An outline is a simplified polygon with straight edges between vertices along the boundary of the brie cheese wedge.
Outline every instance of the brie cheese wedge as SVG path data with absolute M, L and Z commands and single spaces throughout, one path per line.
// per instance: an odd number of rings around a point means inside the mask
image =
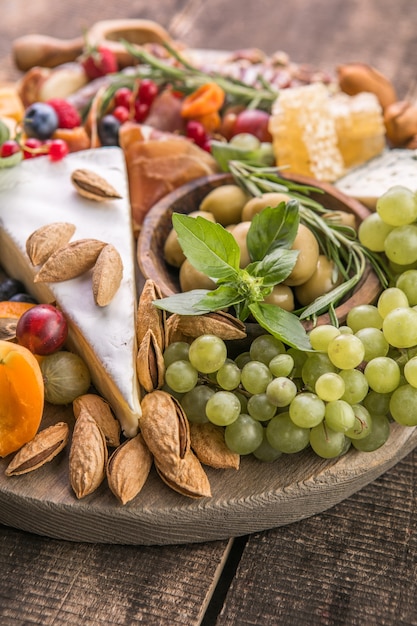
M 59 162 L 52 162 L 45 156 L 23 161 L 17 167 L 0 169 L 0 264 L 10 276 L 21 280 L 38 301 L 55 303 L 65 314 L 69 327 L 68 347 L 82 357 L 89 368 L 94 386 L 110 404 L 120 422 L 126 436 L 135 436 L 141 414 L 139 388 L 136 371 L 137 344 L 136 339 L 136 321 L 137 299 L 135 261 L 135 244 L 133 236 L 127 174 L 123 152 L 118 148 L 109 147 L 72 153 Z M 39 268 L 32 265 L 26 253 L 26 242 L 29 236 L 40 227 L 55 222 L 69 222 L 77 227 L 71 240 L 92 238 L 113 244 L 121 256 L 123 264 L 123 278 L 117 293 L 106 307 L 95 305 L 92 289 L 91 271 L 64 282 L 34 283 L 33 279 Z M 78 194 L 71 181 L 71 173 L 78 168 L 91 170 L 106 180 L 120 193 L 121 199 L 99 202 L 87 199 Z
M 334 186 L 347 195 L 358 200 L 374 211 L 377 199 L 391 187 L 395 185 L 402 185 L 413 191 L 417 190 L 417 156 L 416 151 L 405 149 L 387 149 L 383 154 L 370 160 L 365 164 L 353 169 L 346 175 L 335 182 Z

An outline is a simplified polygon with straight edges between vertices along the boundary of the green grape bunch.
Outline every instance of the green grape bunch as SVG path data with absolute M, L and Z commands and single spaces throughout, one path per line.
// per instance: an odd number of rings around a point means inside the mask
M 392 233 L 417 227 L 417 201 L 414 193 L 397 186 L 380 197 L 376 211 L 363 222 L 358 234 L 362 247 L 385 256 L 390 269 L 389 280 L 375 302 L 354 306 L 348 313 L 344 325 L 337 322 L 317 325 L 305 334 L 307 341 L 287 340 L 288 332 L 270 332 L 268 325 L 237 355 L 230 354 L 230 345 L 214 334 L 204 334 L 188 342 L 178 341 L 167 346 L 164 353 L 166 369 L 165 388 L 179 400 L 190 422 L 202 424 L 209 422 L 223 430 L 225 444 L 233 453 L 252 456 L 263 462 L 271 462 L 285 454 L 298 454 L 308 450 L 324 459 L 334 459 L 346 454 L 351 448 L 363 452 L 372 452 L 385 444 L 391 435 L 393 422 L 409 428 L 417 426 L 417 262 L 411 229 L 411 244 L 400 245 Z M 196 302 L 199 315 L 206 313 L 211 308 L 200 305 L 210 296 L 199 293 L 185 314 L 191 315 Z M 218 305 L 227 303 L 231 290 L 213 295 Z M 183 216 L 177 218 L 179 228 L 193 229 Z M 224 258 L 218 261 L 218 275 L 226 274 Z M 274 261 L 270 266 L 278 271 Z

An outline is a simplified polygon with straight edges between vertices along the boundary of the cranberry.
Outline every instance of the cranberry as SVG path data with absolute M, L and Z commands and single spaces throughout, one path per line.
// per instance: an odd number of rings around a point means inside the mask
M 140 102 L 146 104 L 150 107 L 153 102 L 158 94 L 158 87 L 155 82 L 150 79 L 143 79 L 139 86 L 137 98 Z
M 148 116 L 149 112 L 149 105 L 138 100 L 136 100 L 135 103 L 135 114 L 134 116 L 136 121 L 140 123 L 145 121 Z
M 62 312 L 51 304 L 38 304 L 26 311 L 19 319 L 16 328 L 16 336 L 17 342 L 27 348 L 33 353 L 39 355 L 48 355 L 53 353 L 62 348 L 67 338 L 68 332 L 68 327 L 67 322 Z
M 199 122 L 195 120 L 191 120 L 187 123 L 186 130 L 186 136 L 190 139 L 194 141 L 199 147 L 203 147 L 208 141 L 208 137 L 205 129 L 203 125 Z
M 124 106 L 120 105 L 116 106 L 112 113 L 114 117 L 120 121 L 122 123 L 126 122 L 129 118 L 130 114 L 129 109 Z
M 24 159 L 34 158 L 41 155 L 45 153 L 42 147 L 43 145 L 41 140 L 34 138 L 29 138 L 24 141 L 23 148 Z
M 133 94 L 131 90 L 127 87 L 123 87 L 118 89 L 115 93 L 114 98 L 114 102 L 115 108 L 121 106 L 127 109 L 129 109 L 131 105 L 132 101 Z
M 62 160 L 69 152 L 69 148 L 67 143 L 63 140 L 59 139 L 53 139 L 48 144 L 49 152 L 48 150 L 49 159 L 54 162 Z
M 1 145 L 0 150 L 0 156 L 1 158 L 5 158 L 13 155 L 20 151 L 20 148 L 19 143 L 13 140 L 7 140 Z

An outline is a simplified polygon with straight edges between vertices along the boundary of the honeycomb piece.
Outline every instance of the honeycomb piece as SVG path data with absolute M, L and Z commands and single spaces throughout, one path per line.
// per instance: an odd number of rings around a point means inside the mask
M 323 181 L 333 182 L 345 174 L 348 169 L 361 164 L 383 152 L 385 145 L 385 129 L 381 107 L 375 95 L 365 92 L 352 96 L 342 93 L 331 93 L 323 83 L 314 83 L 310 85 L 282 90 L 273 107 L 269 128 L 272 136 L 277 165 L 292 173 L 310 176 Z
M 345 169 L 343 159 L 339 149 L 335 122 L 331 114 L 329 100 L 329 91 L 323 83 L 314 83 L 309 85 L 282 90 L 273 106 L 269 127 L 270 132 L 273 138 L 273 144 L 277 165 L 285 168 L 285 172 L 300 174 L 313 177 L 319 180 L 332 182 L 344 174 Z
M 342 155 L 344 164 L 347 169 L 361 164 L 382 153 L 386 145 L 385 132 L 382 109 L 376 96 L 371 93 L 363 92 L 353 96 L 342 93 L 338 93 L 331 97 L 329 102 L 331 113 L 335 122 L 338 139 L 338 147 Z

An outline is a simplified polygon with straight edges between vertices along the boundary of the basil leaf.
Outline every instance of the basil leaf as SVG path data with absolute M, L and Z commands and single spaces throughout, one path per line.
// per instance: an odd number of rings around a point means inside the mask
M 284 281 L 291 273 L 293 269 L 299 254 L 299 250 L 290 250 L 279 248 L 265 256 L 261 261 L 252 263 L 245 268 L 248 273 L 255 277 L 263 277 L 263 286 L 273 286 Z
M 248 150 L 223 141 L 211 140 L 210 143 L 212 157 L 216 160 L 222 171 L 227 172 L 229 171 L 229 162 L 232 160 L 246 161 L 255 160 L 257 155 L 256 150 Z
M 178 236 L 178 240 L 185 255 L 195 268 L 212 278 L 235 278 L 239 270 L 240 256 L 240 249 L 231 233 L 224 229 L 220 224 L 211 222 L 199 216 L 195 218 L 175 212 L 172 217 L 173 224 Z
M 297 234 L 299 222 L 299 203 L 292 200 L 286 203 L 282 202 L 277 207 L 267 207 L 253 217 L 247 236 L 247 245 L 250 258 L 254 261 L 259 261 L 268 253 L 273 249 L 277 247 L 290 248 Z
M 308 336 L 302 324 L 297 317 L 293 314 L 272 304 L 258 303 L 249 304 L 250 311 L 259 324 L 275 337 L 279 339 L 284 343 L 299 350 L 308 351 L 312 349 Z
M 250 312 L 247 300 L 246 299 L 241 302 L 236 304 L 235 307 L 235 312 L 236 316 L 239 320 L 244 321 L 249 317 L 250 313 Z
M 197 315 L 208 312 L 205 308 L 199 309 L 198 304 L 207 293 L 209 290 L 201 289 L 197 289 L 186 292 L 183 292 L 159 299 L 153 301 L 153 303 L 156 307 L 167 311 L 171 313 L 176 313 L 182 315 Z
M 199 308 L 202 309 L 206 308 L 206 312 L 215 311 L 233 306 L 245 300 L 245 296 L 241 294 L 235 286 L 228 284 L 230 285 L 221 285 L 216 290 L 208 291 L 198 303 Z

